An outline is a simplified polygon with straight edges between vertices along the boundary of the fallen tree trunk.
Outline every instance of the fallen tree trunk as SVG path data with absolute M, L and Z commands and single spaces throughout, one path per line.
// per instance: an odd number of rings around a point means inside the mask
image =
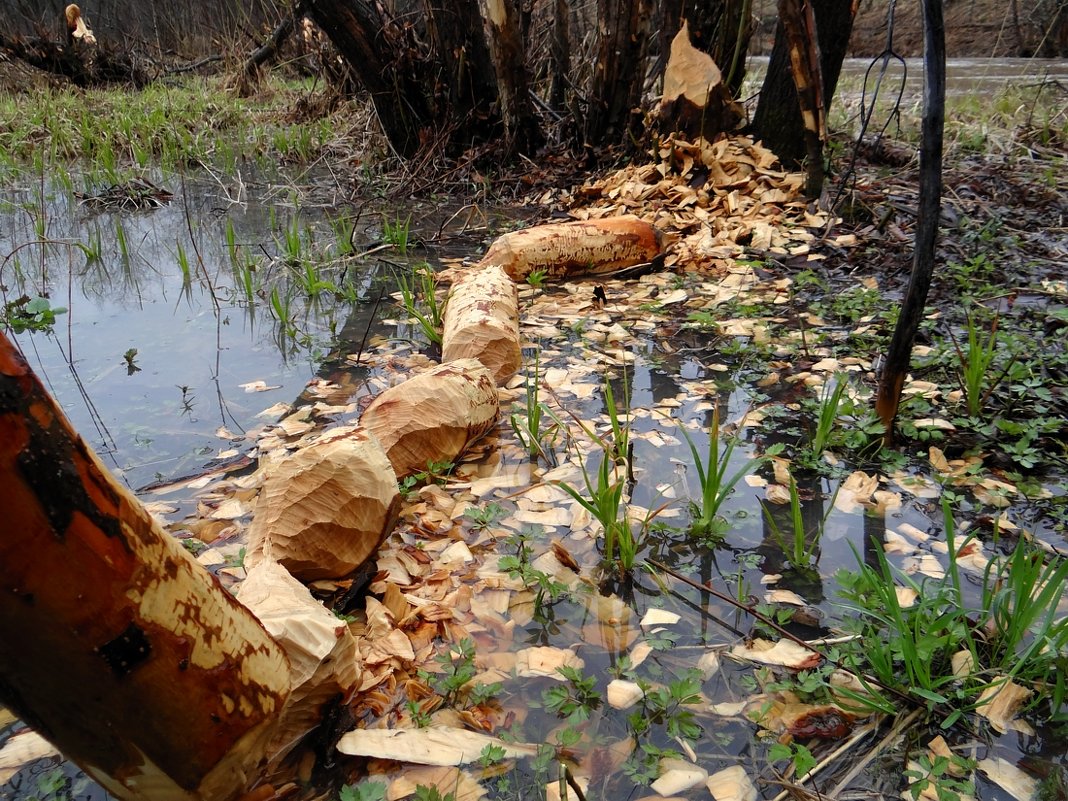
M 287 658 L 257 620 L 155 523 L 135 497 L 112 477 L 76 433 L 12 344 L 0 333 L 0 505 L 6 517 L 0 533 L 0 699 L 118 798 L 158 801 L 226 800 L 244 791 L 262 761 L 276 720 L 290 690 Z
M 282 461 L 268 466 L 249 534 L 249 556 L 278 562 L 297 578 L 305 581 L 342 578 L 363 565 L 375 552 L 397 520 L 400 502 L 398 486 L 389 459 L 377 439 L 366 430 L 358 428 L 340 435 L 327 435 L 319 441 L 288 456 Z
M 500 266 L 515 281 L 523 281 L 533 270 L 543 270 L 551 278 L 566 278 L 584 275 L 605 275 L 619 270 L 654 261 L 662 254 L 662 241 L 660 233 L 653 225 L 634 216 L 625 216 L 542 225 L 505 234 L 496 239 L 479 262 L 479 267 Z
M 490 370 L 498 384 L 503 384 L 516 373 L 522 363 L 518 322 L 518 294 L 515 284 L 502 267 L 496 265 L 465 274 L 453 284 L 444 313 L 442 361 L 450 362 L 465 358 L 474 358 Z
M 360 424 L 375 435 L 384 447 L 398 479 L 427 470 L 430 463 L 452 463 L 476 441 L 494 428 L 499 412 L 498 389 L 489 371 L 474 359 L 462 359 L 433 367 L 381 393 L 363 413 Z

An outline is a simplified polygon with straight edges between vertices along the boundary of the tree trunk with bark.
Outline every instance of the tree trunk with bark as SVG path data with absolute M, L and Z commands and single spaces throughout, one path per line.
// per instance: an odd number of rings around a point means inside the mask
M 507 152 L 532 153 L 542 141 L 541 134 L 531 101 L 523 38 L 515 0 L 482 0 L 482 6 L 488 26 L 490 47 L 496 72 L 498 89 L 505 132 L 505 148 Z
M 650 0 L 598 0 L 598 39 L 595 63 L 583 128 L 585 146 L 621 144 L 636 136 L 640 119 L 631 112 L 640 105 L 646 74 L 652 4 Z
M 807 155 L 805 129 L 797 91 L 791 74 L 789 45 L 781 22 L 777 29 L 772 53 L 752 126 L 753 133 L 789 167 L 797 167 Z M 825 116 L 830 106 L 847 49 L 858 0 L 810 0 L 814 12 L 820 48 L 820 67 Z
M 935 266 L 937 237 L 941 205 L 946 76 L 945 33 L 942 0 L 922 0 L 924 23 L 924 106 L 919 157 L 919 195 L 912 270 L 908 288 L 880 377 L 876 398 L 876 411 L 885 426 L 885 440 L 891 442 L 902 389 L 909 367 L 916 335 L 922 322 L 927 298 Z
M 119 799 L 224 801 L 246 790 L 261 761 L 290 688 L 289 663 L 258 621 L 153 520 L 136 498 L 113 478 L 75 432 L 13 345 L 0 333 L 0 505 L 5 515 L 0 541 L 0 699 Z
M 426 76 L 419 59 L 419 50 L 410 27 L 391 17 L 381 5 L 363 0 L 306 0 L 307 15 L 327 34 L 360 82 L 369 93 L 386 137 L 400 156 L 408 158 L 418 151 L 426 131 L 432 129 L 434 121 L 426 94 L 427 84 Z
M 427 0 L 425 7 L 428 37 L 431 45 L 430 57 L 439 71 L 433 89 L 435 95 L 437 115 L 458 128 L 455 138 L 460 147 L 465 147 L 476 139 L 484 140 L 501 132 L 501 116 L 494 108 L 498 93 L 493 62 L 483 30 L 483 21 L 477 0 Z

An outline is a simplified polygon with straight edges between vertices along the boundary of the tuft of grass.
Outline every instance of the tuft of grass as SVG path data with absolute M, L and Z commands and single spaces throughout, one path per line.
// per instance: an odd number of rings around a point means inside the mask
M 712 421 L 708 436 L 708 449 L 704 459 L 686 428 L 680 425 L 679 429 L 690 451 L 701 489 L 700 498 L 692 501 L 692 519 L 690 529 L 693 534 L 700 537 L 716 536 L 726 528 L 726 522 L 719 515 L 720 509 L 739 481 L 765 463 L 767 459 L 781 452 L 781 446 L 770 447 L 765 455 L 750 458 L 734 472 L 730 473 L 730 461 L 736 447 L 736 440 L 728 439 L 725 445 L 721 445 L 719 411 L 717 406 L 712 412 Z

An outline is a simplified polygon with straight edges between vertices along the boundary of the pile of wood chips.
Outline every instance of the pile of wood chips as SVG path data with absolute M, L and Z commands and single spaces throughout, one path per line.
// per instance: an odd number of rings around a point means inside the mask
M 748 255 L 798 256 L 807 254 L 830 222 L 828 213 L 818 210 L 801 196 L 804 174 L 784 171 L 771 151 L 744 135 L 709 142 L 701 138 L 693 142 L 670 139 L 661 144 L 653 163 L 632 164 L 574 190 L 548 191 L 537 200 L 544 204 L 561 204 L 571 209 L 571 215 L 584 220 L 632 213 L 677 236 L 668 248 L 664 266 L 689 271 L 722 271 L 729 267 L 732 259 Z

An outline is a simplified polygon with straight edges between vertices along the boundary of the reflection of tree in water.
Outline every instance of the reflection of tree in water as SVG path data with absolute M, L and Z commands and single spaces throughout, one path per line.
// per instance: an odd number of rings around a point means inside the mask
M 800 515 L 805 536 L 805 547 L 812 555 L 808 566 L 793 565 L 785 550 L 791 547 L 795 533 L 792 503 L 772 503 L 765 498 L 760 499 L 763 540 L 756 550 L 763 558 L 759 569 L 766 575 L 782 574 L 783 578 L 777 586 L 793 590 L 811 604 L 820 604 L 825 598 L 819 566 L 821 548 L 819 541 L 824 529 L 825 509 L 821 477 L 812 475 L 799 475 L 794 477 L 799 500 Z

